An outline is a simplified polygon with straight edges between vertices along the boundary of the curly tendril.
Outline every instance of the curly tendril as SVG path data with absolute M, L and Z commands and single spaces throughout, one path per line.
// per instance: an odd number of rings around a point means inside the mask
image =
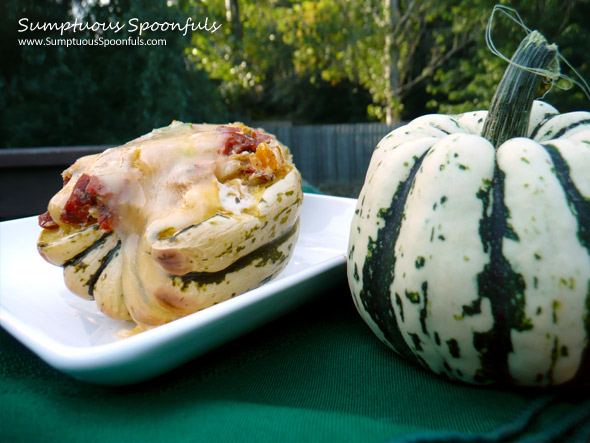
M 576 85 L 581 88 L 587 98 L 590 100 L 590 88 L 585 80 L 571 64 L 560 53 L 555 44 L 556 55 L 553 61 L 547 69 L 543 69 L 533 68 L 515 63 L 499 51 L 495 46 L 493 42 L 491 33 L 494 16 L 497 11 L 501 13 L 525 30 L 528 35 L 533 31 L 526 26 L 516 9 L 502 5 L 495 5 L 490 16 L 487 24 L 485 37 L 487 46 L 493 54 L 497 56 L 501 59 L 519 68 L 546 78 L 551 86 L 545 93 L 542 98 L 555 86 L 561 89 L 567 90 Z M 566 75 L 561 72 L 560 62 L 564 64 L 573 71 L 578 80 Z

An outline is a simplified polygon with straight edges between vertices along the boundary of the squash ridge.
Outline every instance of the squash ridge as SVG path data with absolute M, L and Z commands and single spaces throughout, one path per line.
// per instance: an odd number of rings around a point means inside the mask
M 103 256 L 100 260 L 100 265 L 96 272 L 89 278 L 87 283 L 89 296 L 94 299 L 94 289 L 97 281 L 102 273 L 106 268 L 113 258 L 116 253 L 121 249 L 121 240 L 118 240 L 116 246 L 109 251 L 106 256 Z
M 368 246 L 368 253 L 362 270 L 363 276 L 363 286 L 359 294 L 360 301 L 377 326 L 383 333 L 386 339 L 395 350 L 403 356 L 414 362 L 418 362 L 427 367 L 420 357 L 414 354 L 406 342 L 398 325 L 391 298 L 388 296 L 390 287 L 395 277 L 394 272 L 396 258 L 395 253 L 395 247 L 402 222 L 404 212 L 403 210 L 415 177 L 424 159 L 430 150 L 429 147 L 414 163 L 406 180 L 399 183 L 396 191 L 388 208 L 379 212 L 384 224 L 379 230 L 375 240 L 370 239 Z M 381 312 L 386 318 L 376 315 Z
M 547 143 L 542 145 L 550 156 L 556 171 L 556 176 L 562 186 L 566 198 L 578 223 L 578 229 L 577 236 L 581 245 L 587 249 L 590 255 L 590 201 L 584 197 L 574 184 L 570 175 L 570 168 L 556 146 L 552 144 Z M 581 361 L 574 379 L 578 379 L 584 377 L 588 378 L 590 373 L 590 347 L 586 346 L 582 355 Z M 589 279 L 587 293 L 585 303 L 586 309 L 584 318 L 586 334 L 586 341 L 590 344 L 590 281 Z

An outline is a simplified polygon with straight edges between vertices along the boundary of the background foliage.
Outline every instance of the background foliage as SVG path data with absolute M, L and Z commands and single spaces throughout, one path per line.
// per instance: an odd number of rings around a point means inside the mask
M 105 2 L 82 0 L 9 0 L 0 3 L 0 147 L 48 146 L 121 143 L 175 119 L 189 121 L 286 121 L 296 124 L 410 119 L 428 112 L 451 113 L 487 107 L 506 64 L 489 52 L 484 39 L 486 22 L 496 0 L 327 0 L 307 1 L 285 0 L 170 0 L 166 1 L 112 0 Z M 119 46 L 103 47 L 19 46 L 18 20 L 25 16 L 32 22 L 67 22 L 77 16 L 88 22 L 124 22 L 133 17 L 146 21 L 186 23 L 187 17 L 224 24 L 216 33 L 197 31 L 184 36 L 179 32 L 152 32 L 144 38 L 166 38 L 167 46 Z M 530 29 L 539 29 L 586 79 L 590 79 L 590 0 L 500 1 L 517 9 Z M 498 49 L 509 56 L 524 35 L 524 31 L 498 15 L 492 35 Z M 546 98 L 562 111 L 589 108 L 590 102 L 576 86 L 567 92 L 554 88 Z M 26 33 L 27 38 L 59 37 L 59 33 Z M 110 37 L 127 38 L 126 30 Z M 83 38 L 97 37 L 91 32 L 85 32 Z

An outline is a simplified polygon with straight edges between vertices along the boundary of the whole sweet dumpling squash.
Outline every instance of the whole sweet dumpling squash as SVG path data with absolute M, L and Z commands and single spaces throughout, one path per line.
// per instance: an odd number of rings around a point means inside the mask
M 555 57 L 556 48 L 535 31 L 522 42 L 497 91 L 490 110 L 451 116 L 429 114 L 393 131 L 380 142 L 373 155 L 351 227 L 347 275 L 357 309 L 377 336 L 402 356 L 451 379 L 480 384 L 497 382 L 534 386 L 546 386 L 590 379 L 590 112 L 559 113 L 547 103 L 532 100 L 538 77 L 517 66 L 544 67 Z

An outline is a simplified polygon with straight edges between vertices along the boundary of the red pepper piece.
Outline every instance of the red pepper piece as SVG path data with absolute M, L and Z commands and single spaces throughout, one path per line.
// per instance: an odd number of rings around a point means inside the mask
M 244 132 L 242 127 L 221 126 L 216 130 L 227 135 L 226 136 L 225 140 L 219 152 L 225 155 L 230 155 L 233 153 L 238 154 L 246 151 L 251 152 L 255 152 L 258 145 L 263 142 L 269 142 L 274 138 L 267 134 L 259 134 L 254 131 L 250 131 Z
M 38 219 L 39 226 L 45 229 L 57 229 L 59 226 L 53 219 L 49 213 L 48 211 L 39 216 Z
M 100 199 L 101 195 L 104 191 L 104 186 L 97 177 L 82 174 L 76 183 L 73 190 L 60 215 L 62 221 L 69 224 L 82 227 L 98 222 L 100 228 L 108 232 L 112 231 L 114 227 L 114 218 L 110 209 Z M 90 209 L 98 207 L 98 220 L 90 215 Z

